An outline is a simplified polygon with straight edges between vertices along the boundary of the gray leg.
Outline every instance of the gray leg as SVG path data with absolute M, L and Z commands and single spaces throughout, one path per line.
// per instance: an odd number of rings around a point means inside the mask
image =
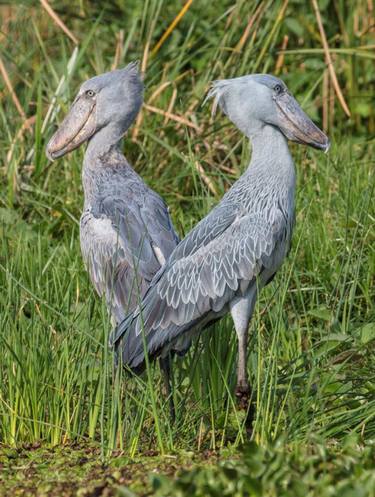
M 249 323 L 253 312 L 257 294 L 257 290 L 256 285 L 253 285 L 244 297 L 237 298 L 231 303 L 230 308 L 238 340 L 238 352 L 237 375 L 237 383 L 235 393 L 239 401 L 240 407 L 246 409 L 249 407 L 249 403 L 251 396 L 251 389 L 248 381 L 247 366 L 247 344 Z M 249 415 L 251 410 L 249 409 Z
M 172 364 L 171 355 L 169 354 L 165 357 L 160 357 L 160 367 L 163 375 L 164 383 L 166 394 L 169 404 L 170 417 L 173 424 L 175 421 L 175 408 L 173 396 L 173 388 L 172 381 L 173 377 L 172 372 Z

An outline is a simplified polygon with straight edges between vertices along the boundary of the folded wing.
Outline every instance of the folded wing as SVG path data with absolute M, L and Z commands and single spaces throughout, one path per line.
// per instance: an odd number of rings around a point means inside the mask
M 81 221 L 81 249 L 92 281 L 99 295 L 104 295 L 116 322 L 120 322 L 141 300 L 153 277 L 178 243 L 178 239 L 171 222 L 167 206 L 158 195 L 151 191 L 138 202 L 132 201 L 131 193 L 118 195 L 106 194 L 96 201 L 94 206 L 83 214 Z
M 252 281 L 265 269 L 271 269 L 277 265 L 278 247 L 285 247 L 286 227 L 285 218 L 280 210 L 276 207 L 268 213 L 267 219 L 258 214 L 246 214 L 241 216 L 239 208 L 222 206 L 213 211 L 183 240 L 173 253 L 158 278 L 152 285 L 140 307 L 119 326 L 115 332 L 114 339 L 115 345 L 119 346 L 119 341 L 125 331 L 124 339 L 121 343 L 123 362 L 135 368 L 143 359 L 143 342 L 141 330 L 143 330 L 149 354 L 157 354 L 160 348 L 191 328 L 206 320 L 207 314 L 218 313 L 239 293 L 244 294 Z

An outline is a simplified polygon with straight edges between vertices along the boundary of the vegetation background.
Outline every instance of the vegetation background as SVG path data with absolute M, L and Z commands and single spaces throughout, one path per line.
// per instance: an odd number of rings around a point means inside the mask
M 19 495 L 300 496 L 375 496 L 375 394 L 374 111 L 375 57 L 373 0 L 217 0 L 169 1 L 165 0 L 55 1 L 40 0 L 9 3 L 0 6 L 0 233 L 0 495 Z M 252 326 L 249 364 L 257 412 L 252 439 L 248 441 L 242 413 L 237 411 L 233 395 L 236 342 L 230 319 L 215 326 L 213 333 L 205 333 L 183 360 L 175 363 L 175 389 L 178 417 L 174 426 L 170 422 L 157 367 L 148 378 L 114 377 L 107 338 L 110 327 L 104 305 L 96 298 L 83 267 L 78 240 L 78 224 L 82 202 L 81 171 L 83 148 L 52 164 L 45 158 L 44 145 L 69 107 L 82 80 L 139 58 L 146 79 L 145 106 L 123 145 L 126 156 L 145 180 L 167 200 L 178 231 L 183 235 L 210 210 L 246 167 L 250 154 L 247 142 L 222 115 L 211 119 L 209 105 L 201 105 L 211 80 L 264 71 L 281 76 L 312 118 L 327 131 L 333 143 L 328 155 L 291 144 L 298 172 L 297 221 L 292 252 L 281 271 L 259 300 Z

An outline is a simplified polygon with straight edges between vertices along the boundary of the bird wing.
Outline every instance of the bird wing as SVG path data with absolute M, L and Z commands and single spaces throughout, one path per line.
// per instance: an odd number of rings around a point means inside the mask
M 195 253 L 199 248 L 206 246 L 221 235 L 226 230 L 231 226 L 239 215 L 239 209 L 237 205 L 233 204 L 225 205 L 219 204 L 189 232 L 189 234 L 180 242 L 171 255 L 168 261 L 168 267 L 175 263 L 175 262 Z
M 81 242 L 82 252 L 92 281 L 99 295 L 105 295 L 112 312 L 118 323 L 140 301 L 153 277 L 177 244 L 178 239 L 169 216 L 168 208 L 161 198 L 154 192 L 149 192 L 142 197 L 142 202 L 135 202 L 131 192 L 125 193 L 121 195 L 105 194 L 95 202 L 89 213 L 84 213 L 81 220 Z
M 245 292 L 249 284 L 263 269 L 277 266 L 277 245 L 281 245 L 286 237 L 286 218 L 277 206 L 269 211 L 266 220 L 262 214 L 241 213 L 239 208 L 235 216 L 235 207 L 223 206 L 212 216 L 207 216 L 199 228 L 199 233 L 189 234 L 172 253 L 157 282 L 153 282 L 139 309 L 118 326 L 114 335 L 114 342 L 118 341 L 126 331 L 124 343 L 129 353 L 122 356 L 125 362 L 129 361 L 142 346 L 140 333 L 143 328 L 147 340 L 149 352 L 153 353 L 165 343 L 174 339 L 182 332 L 187 330 L 187 323 L 196 324 L 210 312 L 218 312 L 231 301 L 236 292 Z M 173 328 L 173 336 L 168 335 Z M 177 258 L 176 253 L 183 256 Z M 206 236 L 199 234 L 205 232 Z

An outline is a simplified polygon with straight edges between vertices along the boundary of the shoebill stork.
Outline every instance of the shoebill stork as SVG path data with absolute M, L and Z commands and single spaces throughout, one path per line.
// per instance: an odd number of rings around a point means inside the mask
M 84 194 L 84 204 L 80 224 L 80 239 L 82 255 L 93 285 L 97 293 L 105 298 L 114 325 L 120 323 L 128 313 L 133 310 L 144 295 L 152 279 L 175 248 L 179 240 L 172 224 L 167 206 L 160 196 L 145 184 L 141 178 L 132 168 L 122 153 L 121 144 L 124 135 L 135 119 L 143 103 L 143 83 L 136 63 L 132 63 L 123 69 L 109 72 L 92 78 L 82 84 L 69 112 L 49 142 L 46 150 L 48 158 L 54 160 L 65 155 L 87 141 L 88 145 L 84 156 L 82 177 Z M 161 365 L 168 374 L 169 363 L 166 359 Z
M 174 250 L 151 284 L 139 306 L 119 324 L 112 336 L 112 342 L 123 363 L 136 371 L 143 370 L 146 352 L 151 359 L 164 354 L 183 336 L 191 335 L 230 311 L 238 339 L 238 357 L 236 395 L 247 401 L 251 394 L 246 365 L 248 329 L 258 292 L 271 281 L 282 264 L 290 248 L 294 220 L 295 168 L 288 144 L 288 140 L 326 151 L 329 147 L 329 139 L 304 112 L 280 79 L 266 74 L 256 74 L 214 82 L 207 98 L 214 98 L 214 110 L 218 105 L 226 115 L 250 140 L 252 153 L 250 164 L 244 173 L 233 185 L 214 209 L 192 229 Z

